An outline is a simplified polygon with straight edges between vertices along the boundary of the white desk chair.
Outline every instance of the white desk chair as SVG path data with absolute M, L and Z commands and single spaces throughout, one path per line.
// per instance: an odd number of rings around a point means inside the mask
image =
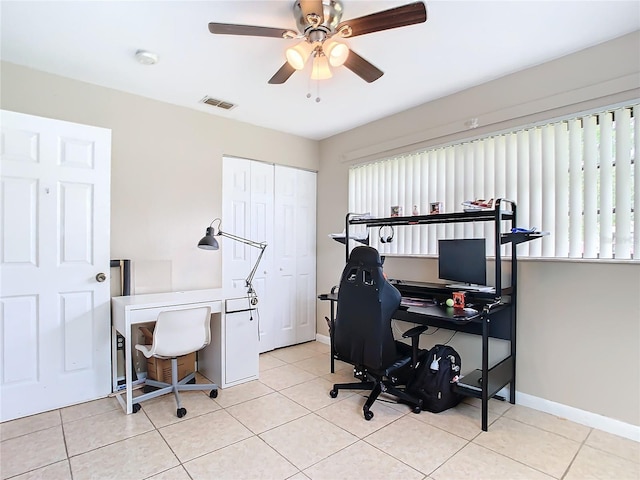
M 195 377 L 195 371 L 179 381 L 177 377 L 178 373 L 177 357 L 197 351 L 209 344 L 211 339 L 210 328 L 211 307 L 200 307 L 187 309 L 163 311 L 158 316 L 153 335 L 153 342 L 151 346 L 141 345 L 135 345 L 136 349 L 142 352 L 147 359 L 153 356 L 163 359 L 171 358 L 171 368 L 172 384 L 147 379 L 145 385 L 160 388 L 158 390 L 138 396 L 133 398 L 133 413 L 137 412 L 140 408 L 140 402 L 172 392 L 175 396 L 177 405 L 177 415 L 180 419 L 188 412 L 181 405 L 179 391 L 190 390 L 211 390 L 209 394 L 210 398 L 217 398 L 218 386 L 214 384 L 189 384 Z

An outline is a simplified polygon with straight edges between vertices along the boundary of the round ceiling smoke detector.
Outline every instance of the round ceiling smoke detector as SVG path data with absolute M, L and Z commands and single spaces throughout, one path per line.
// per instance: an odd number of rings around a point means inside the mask
M 159 58 L 157 54 L 155 53 L 144 50 L 139 50 L 135 52 L 135 57 L 138 62 L 144 65 L 152 65 L 157 63 Z

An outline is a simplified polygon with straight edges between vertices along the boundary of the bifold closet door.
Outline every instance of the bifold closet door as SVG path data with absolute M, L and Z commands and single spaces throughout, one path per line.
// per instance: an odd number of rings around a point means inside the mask
M 257 315 L 260 335 L 259 349 L 260 353 L 277 348 L 315 339 L 316 263 L 316 173 L 234 157 L 223 157 L 223 230 L 236 235 L 258 241 L 266 241 L 268 245 L 253 282 L 259 299 Z M 223 260 L 223 286 L 244 287 L 244 280 L 255 263 L 259 250 L 228 239 L 222 238 Z
M 273 286 L 270 281 L 274 251 L 273 223 L 274 187 L 273 165 L 234 157 L 223 157 L 223 211 L 222 226 L 223 230 L 238 236 L 260 242 L 267 241 L 267 247 L 252 282 L 259 299 L 255 316 L 260 334 L 260 353 L 274 348 L 274 305 Z M 222 238 L 223 272 L 223 286 L 237 288 L 242 291 L 246 291 L 245 280 L 256 261 L 261 250 L 227 238 Z
M 278 311 L 276 319 L 276 347 L 299 343 L 315 339 L 316 322 L 315 317 L 316 283 L 316 173 L 282 166 L 275 166 L 275 230 L 279 239 L 275 242 L 274 271 L 277 288 L 275 295 Z

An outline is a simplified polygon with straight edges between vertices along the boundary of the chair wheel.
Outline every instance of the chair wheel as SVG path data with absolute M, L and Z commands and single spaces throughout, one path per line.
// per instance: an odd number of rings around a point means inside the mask
M 329 393 L 331 397 L 332 398 L 336 398 L 338 394 L 338 391 L 336 389 L 332 389 L 332 391 L 331 389 Z
M 177 417 L 180 418 L 184 417 L 186 415 L 187 411 L 185 408 L 178 408 L 177 411 Z
M 412 411 L 414 414 L 418 414 L 422 412 L 421 406 L 418 405 L 413 407 Z
M 138 403 L 132 405 L 132 411 L 133 413 L 137 413 L 141 408 L 141 405 Z
M 373 418 L 374 414 L 369 410 L 364 410 L 364 416 L 365 420 L 369 421 Z
M 218 390 L 216 389 L 212 389 L 209 394 L 210 398 L 217 398 L 218 394 Z

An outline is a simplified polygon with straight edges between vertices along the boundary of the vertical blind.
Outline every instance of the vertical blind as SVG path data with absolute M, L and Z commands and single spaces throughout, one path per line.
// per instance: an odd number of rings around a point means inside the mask
M 349 172 L 349 212 L 369 213 L 375 217 L 389 217 L 392 206 L 401 206 L 406 217 L 416 209 L 421 214 L 428 214 L 431 203 L 442 202 L 444 212 L 462 211 L 465 200 L 506 198 L 517 202 L 517 226 L 551 232 L 549 236 L 537 241 L 520 244 L 518 255 L 541 258 L 640 259 L 640 228 L 634 228 L 635 213 L 640 211 L 640 163 L 635 159 L 640 147 L 640 124 L 637 120 L 640 106 L 635 104 L 596 113 L 517 130 L 352 167 Z M 376 231 L 371 236 L 371 244 L 385 254 L 437 254 L 437 240 L 443 238 L 487 238 L 487 255 L 493 255 L 494 241 L 492 223 L 466 223 L 396 227 L 394 242 L 381 244 Z

